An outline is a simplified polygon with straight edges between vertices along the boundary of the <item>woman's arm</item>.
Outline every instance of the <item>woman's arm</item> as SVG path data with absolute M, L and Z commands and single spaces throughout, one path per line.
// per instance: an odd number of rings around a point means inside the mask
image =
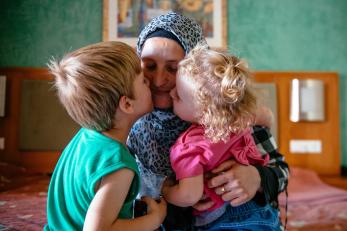
M 261 184 L 264 191 L 265 198 L 267 202 L 277 202 L 277 197 L 279 193 L 284 191 L 288 184 L 289 171 L 289 167 L 285 160 L 283 155 L 278 152 L 276 142 L 270 132 L 268 128 L 259 126 L 253 126 L 253 137 L 258 148 L 262 153 L 268 153 L 270 157 L 270 160 L 267 166 L 256 166 L 258 170 L 261 177 Z
M 163 221 L 166 215 L 166 202 L 163 200 L 158 203 L 149 197 L 144 199 L 148 207 L 147 215 L 133 219 L 118 219 L 118 215 L 126 198 L 134 176 L 134 172 L 129 169 L 124 168 L 108 175 L 103 178 L 97 191 L 90 205 L 85 218 L 84 230 L 154 230 L 158 228 Z
M 162 193 L 164 197 L 168 202 L 177 206 L 184 207 L 192 206 L 193 205 L 197 203 L 201 198 L 203 194 L 203 176 L 202 174 L 197 176 L 186 178 L 179 180 L 178 184 L 171 185 L 171 183 L 167 181 L 163 183 Z

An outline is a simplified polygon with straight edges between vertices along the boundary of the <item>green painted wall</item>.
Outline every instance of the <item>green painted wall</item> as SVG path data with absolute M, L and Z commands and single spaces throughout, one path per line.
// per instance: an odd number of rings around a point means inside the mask
M 336 71 L 340 74 L 340 92 L 341 142 L 342 162 L 343 166 L 347 167 L 347 145 L 342 141 L 347 139 L 347 96 L 346 92 L 347 86 L 347 12 L 347 1 L 343 0 L 265 0 L 261 1 L 251 0 L 233 0 L 228 2 L 228 40 L 229 48 L 248 60 L 253 69 L 260 70 L 303 70 Z
M 260 70 L 303 70 L 336 71 L 340 73 L 341 119 L 341 141 L 347 139 L 347 109 L 346 105 L 347 97 L 345 90 L 347 86 L 347 13 L 347 0 L 265 0 L 261 1 L 251 0 L 229 0 L 228 5 L 228 39 L 230 49 L 249 61 L 253 69 Z M 0 67 L 15 66 L 29 66 L 44 67 L 51 56 L 58 57 L 67 52 L 91 43 L 102 41 L 102 0 L 1 0 L 0 5 L 0 13 L 1 17 L 0 28 Z M 347 145 L 342 145 L 342 163 L 347 168 Z
M 102 37 L 101 31 L 102 25 L 102 1 L 92 0 L 0 0 L 0 13 L 1 17 L 0 28 L 0 66 L 31 66 L 40 67 L 45 66 L 51 56 L 59 57 L 66 52 L 71 51 L 88 44 L 101 41 Z

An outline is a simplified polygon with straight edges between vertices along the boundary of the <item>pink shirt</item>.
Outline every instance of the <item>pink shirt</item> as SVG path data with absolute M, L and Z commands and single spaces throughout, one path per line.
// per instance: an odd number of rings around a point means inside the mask
M 170 150 L 170 159 L 172 167 L 176 174 L 176 179 L 188 178 L 202 174 L 213 169 L 226 160 L 230 159 L 234 159 L 238 162 L 245 165 L 265 165 L 269 159 L 268 154 L 264 160 L 257 148 L 251 133 L 251 129 L 247 129 L 239 134 L 231 134 L 230 139 L 226 143 L 222 141 L 217 143 L 213 143 L 204 137 L 204 128 L 200 125 L 194 124 L 183 133 L 180 136 Z M 211 211 L 219 207 L 225 203 L 214 191 L 214 190 L 207 187 L 207 182 L 204 183 L 204 193 L 210 197 L 216 204 L 207 211 Z

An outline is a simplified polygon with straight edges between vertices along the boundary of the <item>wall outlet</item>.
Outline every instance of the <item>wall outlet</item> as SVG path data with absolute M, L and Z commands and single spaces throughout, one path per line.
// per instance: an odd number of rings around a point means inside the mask
M 0 137 L 0 150 L 4 150 L 5 148 L 5 138 L 4 137 Z
M 306 153 L 313 154 L 321 154 L 322 150 L 322 144 L 321 140 L 290 140 L 290 151 L 291 153 L 300 154 L 308 154 Z

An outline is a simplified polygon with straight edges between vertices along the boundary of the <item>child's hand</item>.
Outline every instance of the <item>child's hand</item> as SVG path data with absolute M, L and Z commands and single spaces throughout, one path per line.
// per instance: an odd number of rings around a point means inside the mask
M 167 202 L 162 198 L 158 199 L 157 201 L 149 197 L 143 197 L 142 199 L 147 205 L 147 215 L 153 216 L 154 219 L 157 219 L 159 226 L 163 222 L 166 216 L 167 210 Z
M 215 202 L 209 197 L 205 194 L 203 194 L 202 198 L 194 205 L 192 207 L 197 210 L 200 211 L 204 211 L 212 207 L 213 205 L 214 207 Z

